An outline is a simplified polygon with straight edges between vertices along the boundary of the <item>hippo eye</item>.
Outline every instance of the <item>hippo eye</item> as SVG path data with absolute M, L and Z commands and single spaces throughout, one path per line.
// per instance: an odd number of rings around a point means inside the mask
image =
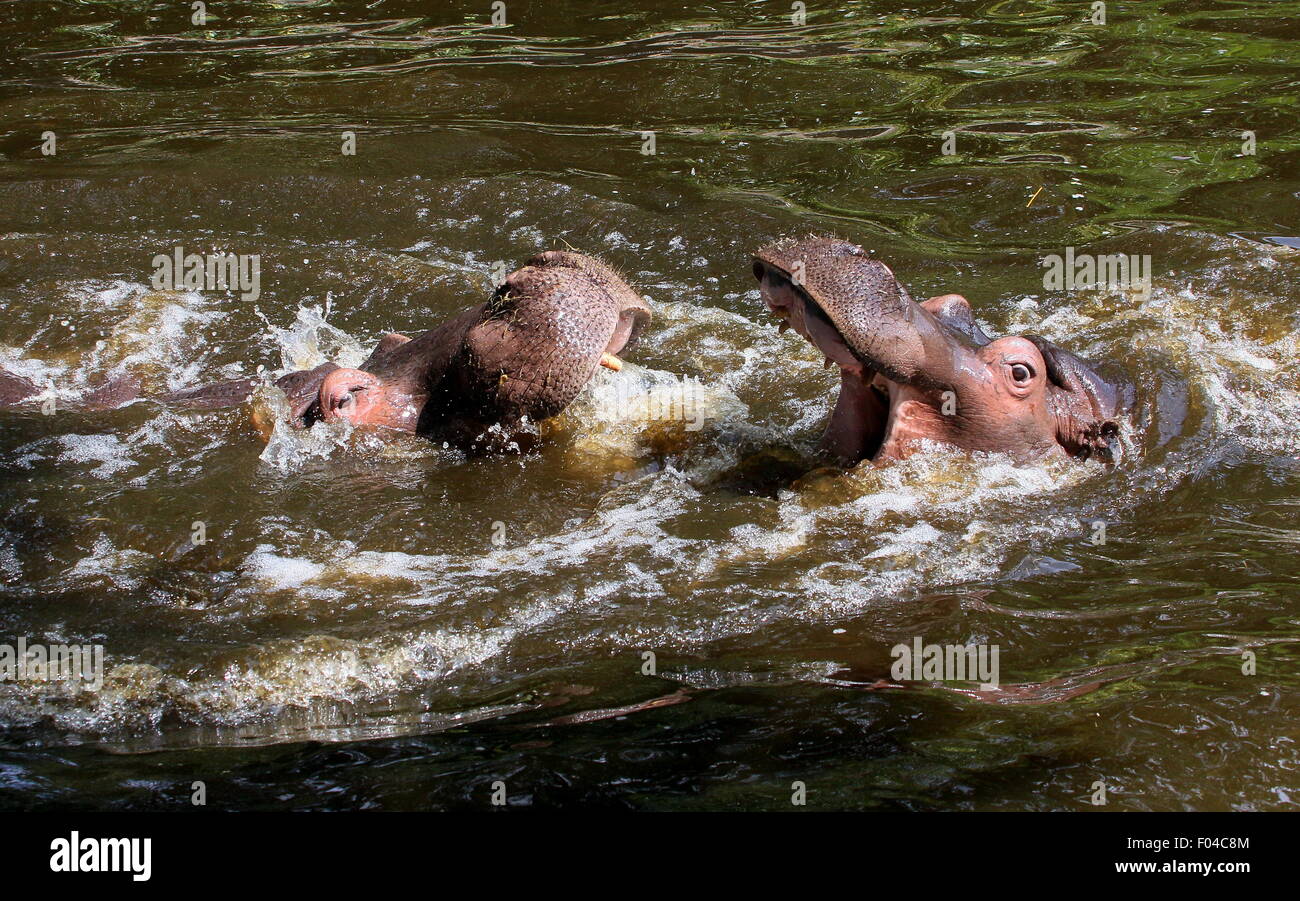
M 1033 371 L 1026 365 L 1022 363 L 1015 363 L 1011 365 L 1011 375 L 1014 382 L 1021 385 L 1026 384 L 1032 380 L 1033 376 Z

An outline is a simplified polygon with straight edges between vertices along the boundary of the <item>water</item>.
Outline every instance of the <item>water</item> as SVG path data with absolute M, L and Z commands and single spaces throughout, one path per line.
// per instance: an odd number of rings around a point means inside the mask
M 1295 806 L 1297 748 L 1300 350 L 1297 346 L 1300 2 L 1110 3 L 1102 26 L 1078 3 L 836 3 L 791 26 L 785 4 L 509 4 L 507 27 L 489 28 L 490 4 L 385 3 L 223 3 L 200 30 L 185 9 L 76 3 L 4 4 L 0 20 L 0 365 L 46 383 L 61 408 L 113 373 L 131 372 L 152 392 L 363 357 L 384 331 L 419 332 L 488 293 L 494 265 L 557 246 L 601 254 L 652 300 L 656 319 L 622 374 L 603 373 L 532 456 L 470 460 L 438 445 L 325 428 L 258 437 L 246 409 L 181 414 L 144 401 L 112 412 L 0 412 L 0 638 L 104 645 L 107 675 L 98 692 L 56 683 L 0 683 L 0 806 L 186 809 L 194 778 L 207 781 L 210 806 L 265 809 L 482 808 L 499 778 L 515 804 L 682 809 L 788 809 L 792 781 L 807 783 L 810 807 L 866 809 L 1089 809 L 1095 780 L 1106 782 L 1110 809 L 1281 809 Z M 749 274 L 749 253 L 768 238 L 831 231 L 886 258 L 915 295 L 965 292 L 990 333 L 1039 332 L 1086 356 L 1121 360 L 1139 386 L 1119 463 L 1026 466 L 939 450 L 899 465 L 822 471 L 812 454 L 839 380 L 800 337 L 778 334 Z M 891 646 L 913 640 L 998 645 L 1002 685 L 888 685 Z M 175 249 L 261 255 L 261 294 L 154 290 L 151 258 Z M 1152 292 L 1044 290 L 1039 257 L 1065 251 L 1152 255 Z M 608 391 L 643 400 L 681 375 L 694 379 L 701 428 L 609 414 Z

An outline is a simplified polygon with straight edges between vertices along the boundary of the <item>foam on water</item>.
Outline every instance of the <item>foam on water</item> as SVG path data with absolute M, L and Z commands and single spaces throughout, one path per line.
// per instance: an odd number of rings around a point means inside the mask
M 327 458 L 349 445 L 349 440 L 355 431 L 349 421 L 343 420 L 331 423 L 318 422 L 308 429 L 303 429 L 294 423 L 291 409 L 283 391 L 271 384 L 264 384 L 255 390 L 252 402 L 254 412 L 261 420 L 272 424 L 271 432 L 259 458 L 268 465 L 285 473 L 297 469 L 310 460 Z
M 79 435 L 78 434 L 58 436 L 57 442 L 63 449 L 59 455 L 59 460 L 63 462 L 83 464 L 94 463 L 99 465 L 89 471 L 92 476 L 102 479 L 108 479 L 133 466 L 129 448 L 116 435 L 106 434 Z
M 703 437 L 701 433 L 745 418 L 749 409 L 724 384 L 650 369 L 626 361 L 621 371 L 615 373 L 601 366 L 576 400 L 560 416 L 547 425 L 547 432 L 562 440 L 567 451 L 589 459 L 594 456 L 640 459 L 651 453 L 680 452 Z
M 1254 295 L 1242 287 L 1242 272 L 1273 270 L 1296 259 L 1295 251 L 1214 238 L 1215 247 L 1226 258 L 1222 264 L 1177 280 L 1156 280 L 1149 295 L 1082 292 L 1070 296 L 1069 305 L 1043 318 L 1038 298 L 1026 297 L 1013 307 L 1012 329 L 1040 333 L 1086 356 L 1123 361 L 1137 382 L 1146 410 L 1138 410 L 1138 418 L 1160 414 L 1150 388 L 1188 391 L 1208 412 L 1210 420 L 1203 438 L 1209 442 L 1228 440 L 1262 454 L 1294 453 L 1300 421 L 1300 336 L 1292 304 Z M 1178 385 L 1165 385 L 1161 370 L 1176 372 Z
M 842 617 L 871 604 L 905 599 L 911 594 L 996 575 L 1005 568 L 1011 555 L 1054 538 L 1083 531 L 1079 517 L 1049 512 L 1050 498 L 1107 475 L 1100 464 L 1057 460 L 1030 467 L 1017 465 L 1002 455 L 964 455 L 945 448 L 934 447 L 899 464 L 855 470 L 848 498 L 809 508 L 802 503 L 783 507 L 783 516 L 798 519 L 805 534 L 834 541 L 848 529 L 861 533 L 851 539 L 860 550 L 847 554 L 845 561 L 812 567 L 801 581 L 805 590 L 821 610 Z
M 322 306 L 299 307 L 292 323 L 286 327 L 278 327 L 267 321 L 267 336 L 280 350 L 283 366 L 276 376 L 297 370 L 307 370 L 327 362 L 333 362 L 344 368 L 355 368 L 365 361 L 370 351 L 357 339 L 328 322 L 329 304 Z
M 50 397 L 73 404 L 107 378 L 127 373 L 139 379 L 148 394 L 188 387 L 207 367 L 207 360 L 213 349 L 205 333 L 226 314 L 211 308 L 211 301 L 198 292 L 157 291 L 141 284 L 118 280 L 110 282 L 78 281 L 62 285 L 58 288 L 68 307 L 67 318 L 52 319 L 21 348 L 0 346 L 0 367 L 27 378 L 46 391 L 31 401 L 36 404 Z M 77 322 L 85 323 L 80 338 L 77 334 Z M 93 343 L 81 351 L 76 350 L 94 338 Z M 74 348 L 52 353 L 50 348 Z
M 154 561 L 150 555 L 136 550 L 118 548 L 108 536 L 102 534 L 97 537 L 91 554 L 76 562 L 65 574 L 68 583 L 80 587 L 97 584 L 130 591 L 139 589 L 144 571 Z

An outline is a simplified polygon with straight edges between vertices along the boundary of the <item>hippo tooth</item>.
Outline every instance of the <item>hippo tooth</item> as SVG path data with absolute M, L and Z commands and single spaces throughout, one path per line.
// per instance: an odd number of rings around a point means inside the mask
M 600 359 L 600 365 L 604 366 L 614 371 L 621 371 L 623 363 L 620 359 L 612 354 L 604 352 Z

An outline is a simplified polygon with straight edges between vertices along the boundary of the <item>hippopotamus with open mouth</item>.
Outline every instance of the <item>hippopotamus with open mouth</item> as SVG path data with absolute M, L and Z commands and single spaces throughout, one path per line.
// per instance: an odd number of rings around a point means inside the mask
M 287 395 L 295 423 L 306 427 L 318 421 L 347 420 L 358 427 L 377 427 L 416 433 L 478 451 L 506 449 L 528 435 L 528 425 L 557 415 L 574 400 L 599 367 L 622 368 L 617 355 L 632 345 L 651 318 L 649 306 L 615 271 L 598 260 L 571 251 L 548 251 L 534 256 L 509 276 L 488 300 L 413 338 L 387 333 L 364 363 L 354 370 L 331 363 L 282 376 L 276 383 Z M 170 393 L 158 399 L 170 405 L 207 409 L 237 405 L 248 400 L 259 383 L 256 379 L 244 379 Z
M 817 348 L 841 369 L 841 391 L 823 438 L 823 449 L 837 461 L 851 465 L 863 459 L 903 459 L 916 451 L 924 438 L 971 451 L 1005 452 L 1022 461 L 1060 452 L 1080 459 L 1096 453 L 1108 458 L 1118 429 L 1117 418 L 1129 402 L 1127 385 L 1103 378 L 1091 364 L 1038 336 L 1013 336 L 991 339 L 978 327 L 966 298 L 952 293 L 916 303 L 886 265 L 869 257 L 858 245 L 826 236 L 773 242 L 756 253 L 752 267 L 768 307 Z

